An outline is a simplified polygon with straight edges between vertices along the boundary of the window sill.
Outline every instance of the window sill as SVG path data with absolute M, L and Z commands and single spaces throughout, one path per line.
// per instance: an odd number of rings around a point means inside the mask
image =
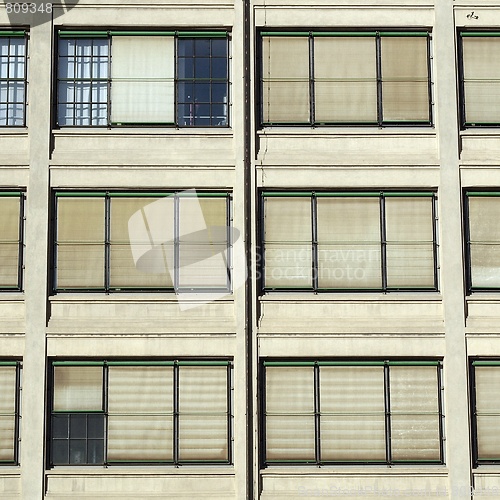
M 297 292 L 284 292 L 275 291 L 271 292 L 266 292 L 258 298 L 262 302 L 285 302 L 289 301 L 312 302 L 347 302 L 351 303 L 356 302 L 421 302 L 442 302 L 442 296 L 439 291 L 419 292 L 390 292 L 386 293 L 378 292 L 353 292 L 349 293 L 341 292 L 337 293 L 331 292 L 327 292 L 315 293 L 311 291 Z M 496 299 L 500 301 L 500 296 Z
M 144 303 L 158 302 L 159 303 L 177 303 L 183 294 L 178 295 L 172 292 L 115 292 L 111 293 L 99 292 L 61 292 L 48 298 L 50 303 L 80 303 L 84 302 L 103 303 L 131 302 Z M 232 303 L 234 298 L 232 294 L 228 294 L 223 297 L 212 298 L 217 292 L 198 293 L 194 292 L 185 294 L 194 300 L 199 300 L 200 303 L 211 302 Z
M 321 136 L 331 137 L 340 136 L 347 136 L 351 137 L 356 136 L 364 137 L 368 136 L 387 137 L 416 136 L 436 137 L 436 129 L 432 126 L 428 126 L 416 127 L 412 126 L 406 127 L 402 126 L 396 127 L 386 127 L 380 128 L 376 126 L 370 126 L 362 127 L 354 126 L 350 127 L 346 126 L 331 126 L 313 127 L 307 126 L 267 126 L 257 131 L 257 135 L 262 137 L 269 136 L 312 136 L 316 137 Z
M 108 466 L 98 465 L 92 466 L 88 465 L 76 466 L 56 466 L 46 471 L 46 476 L 115 476 L 118 472 L 120 476 L 124 475 L 131 476 L 160 476 L 170 475 L 203 476 L 212 475 L 233 477 L 235 473 L 233 465 L 210 466 L 177 466 L 169 465 L 160 466 L 142 465 L 135 465 L 118 465 Z
M 261 475 L 266 476 L 279 476 L 316 475 L 339 476 L 360 476 L 365 475 L 369 476 L 378 475 L 394 475 L 398 476 L 417 475 L 447 476 L 449 472 L 448 468 L 442 464 L 434 465 L 417 465 L 413 466 L 403 465 L 367 465 L 363 466 L 351 465 L 300 466 L 295 467 L 281 466 L 271 466 L 260 470 Z
M 233 132 L 232 128 L 221 127 L 219 128 L 186 128 L 177 128 L 173 127 L 115 127 L 111 128 L 101 127 L 66 127 L 59 129 L 53 129 L 52 132 L 55 137 L 90 136 L 97 136 L 101 137 L 112 136 L 132 136 L 136 137 L 145 136 L 172 137 L 170 136 L 206 137 L 206 136 L 229 137 L 233 137 Z

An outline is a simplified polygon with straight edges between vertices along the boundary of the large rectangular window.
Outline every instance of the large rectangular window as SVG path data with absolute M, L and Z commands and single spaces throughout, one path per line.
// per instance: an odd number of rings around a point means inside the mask
M 232 235 L 231 230 L 231 195 L 227 193 L 199 192 L 189 190 L 175 193 L 157 192 L 153 193 L 95 192 L 56 192 L 55 200 L 54 290 L 97 290 L 114 291 L 127 290 L 230 291 L 231 257 Z
M 26 99 L 27 77 L 27 35 L 25 31 L 0 31 L 0 126 L 25 126 L 26 122 Z
M 19 463 L 18 450 L 19 430 L 20 402 L 19 398 L 21 381 L 21 364 L 16 361 L 8 361 L 0 360 L 0 465 L 9 465 Z
M 264 361 L 262 366 L 263 420 L 263 464 L 343 464 L 443 463 L 443 450 L 441 378 L 441 363 L 437 361 L 341 361 L 323 360 L 317 361 L 302 360 L 298 361 Z
M 229 85 L 229 45 L 228 32 L 152 32 L 116 31 L 87 32 L 81 31 L 59 31 L 58 54 L 57 125 L 62 126 L 94 126 L 153 125 L 187 127 L 228 127 Z
M 500 232 L 498 226 L 498 219 L 500 215 L 500 191 L 466 191 L 465 201 L 466 261 L 467 261 L 466 272 L 469 291 L 477 291 L 500 290 Z
M 143 361 L 52 361 L 52 397 L 50 421 L 50 465 L 108 465 L 125 463 L 214 464 L 231 463 L 231 418 L 232 363 L 227 360 Z
M 19 191 L 4 191 L 0 193 L 0 225 L 2 228 L 2 232 L 0 236 L 0 290 L 10 290 L 14 291 L 22 289 L 23 233 L 24 205 L 24 193 Z
M 321 291 L 378 290 L 437 290 L 436 194 L 432 192 L 262 192 L 262 222 L 261 229 L 263 255 L 261 261 L 264 290 L 293 290 L 297 289 Z
M 500 463 L 500 360 L 496 359 L 473 360 L 470 369 L 471 384 L 472 416 L 472 446 L 475 465 Z
M 431 125 L 430 32 L 426 30 L 413 31 L 369 31 L 337 32 L 308 31 L 282 32 L 261 32 L 261 124 L 265 125 Z
M 461 118 L 463 127 L 500 126 L 500 59 L 498 55 L 500 50 L 500 31 L 463 31 L 459 36 L 460 62 Z

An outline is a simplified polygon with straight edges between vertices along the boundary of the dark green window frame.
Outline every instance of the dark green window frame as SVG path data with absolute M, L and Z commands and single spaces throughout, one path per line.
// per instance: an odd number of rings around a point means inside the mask
M 58 34 L 59 48 L 55 92 L 57 98 L 55 113 L 55 125 L 59 127 L 122 127 L 126 126 L 169 127 L 229 127 L 230 99 L 229 63 L 230 59 L 230 32 L 221 30 L 163 31 L 111 30 L 100 31 L 60 30 Z M 120 49 L 121 56 L 113 63 L 113 40 L 134 38 L 153 41 L 155 37 L 173 39 L 172 54 L 165 54 L 165 59 L 150 57 L 148 70 L 152 75 L 130 75 L 127 68 L 123 69 L 123 60 L 119 66 L 124 73 L 114 75 L 113 67 L 118 68 L 118 61 L 130 53 L 126 47 Z M 136 102 L 130 98 L 136 84 L 150 84 L 149 94 L 142 92 L 142 101 Z M 151 54 L 155 47 L 143 49 Z M 159 70 L 162 61 L 166 67 Z M 142 55 L 134 54 L 141 59 Z
M 498 440 L 498 430 L 500 426 L 500 411 L 498 383 L 500 379 L 500 358 L 478 358 L 470 360 L 469 371 L 469 378 L 471 398 L 471 446 L 474 466 L 500 464 L 500 444 Z
M 264 292 L 281 291 L 347 292 L 358 291 L 435 291 L 439 290 L 438 271 L 437 197 L 436 191 L 344 191 L 340 192 L 306 191 L 262 191 L 260 203 L 260 228 L 261 254 L 258 261 L 261 286 Z M 428 225 L 424 231 L 429 234 L 427 241 L 407 240 L 397 241 L 391 248 L 420 247 L 428 254 L 425 258 L 426 282 L 422 284 L 419 277 L 423 275 L 423 268 L 414 272 L 416 281 L 412 283 L 408 273 L 399 273 L 396 280 L 390 279 L 391 261 L 388 257 L 388 249 L 394 242 L 388 238 L 388 224 L 386 200 L 410 199 L 429 199 L 431 203 Z M 330 241 L 320 241 L 318 206 L 328 200 L 368 200 L 378 201 L 378 210 L 379 216 L 374 223 L 380 227 L 377 233 L 369 224 L 364 230 L 372 230 L 374 240 L 369 242 L 360 240 L 336 241 L 334 245 L 346 247 L 346 250 L 338 250 L 327 252 L 322 247 L 332 246 Z M 297 236 L 291 236 L 289 240 L 279 240 L 278 247 L 284 265 L 269 265 L 269 253 L 271 245 L 276 245 L 275 241 L 266 241 L 267 220 L 268 214 L 265 204 L 266 200 L 281 198 L 310 200 L 309 215 L 304 216 L 304 228 L 308 217 L 307 235 L 303 236 L 305 229 L 301 231 L 304 241 L 293 241 Z M 373 277 L 363 285 L 364 277 L 378 269 L 380 274 L 375 285 Z M 284 221 L 281 226 L 283 232 L 288 234 L 293 229 Z M 372 253 L 376 253 L 379 266 L 371 268 L 373 257 Z M 280 216 L 292 213 L 292 207 L 281 209 Z M 298 279 L 291 279 L 287 273 L 294 275 L 293 269 L 299 270 Z M 363 265 L 356 263 L 360 258 L 357 252 L 363 252 Z M 323 228 L 328 223 L 328 219 L 320 221 Z M 298 221 L 298 214 L 293 220 Z
M 63 465 L 76 466 L 80 465 L 110 466 L 129 464 L 152 465 L 231 465 L 233 460 L 232 444 L 233 438 L 233 395 L 233 361 L 227 358 L 185 359 L 157 359 L 73 360 L 51 360 L 49 373 L 50 397 L 48 451 L 49 468 Z M 223 386 L 214 386 L 217 391 L 212 396 L 223 400 L 224 410 L 208 410 L 204 407 L 195 412 L 183 409 L 183 395 L 189 398 L 193 387 L 182 378 L 198 369 L 215 371 L 224 378 Z M 111 370 L 121 371 L 135 368 L 146 374 L 157 369 L 163 369 L 170 379 L 169 384 L 163 386 L 154 375 L 144 383 L 137 383 L 123 386 L 111 380 Z M 78 398 L 71 394 L 72 383 L 76 391 L 88 389 L 88 379 L 81 373 L 78 381 L 67 374 L 80 369 L 93 369 L 94 397 L 94 410 L 66 408 L 68 400 L 76 404 Z M 121 406 L 126 393 L 138 390 L 147 394 L 165 395 L 165 399 L 156 406 L 149 401 L 147 407 L 154 406 L 154 413 L 141 413 L 139 402 L 135 407 L 133 400 L 127 401 L 129 412 L 117 413 L 111 409 L 111 398 Z M 130 438 L 135 445 L 122 447 L 114 435 L 114 446 L 110 444 L 112 437 L 110 425 L 111 419 L 129 418 L 129 424 L 119 430 L 122 439 Z M 204 387 L 200 387 L 198 396 L 210 397 L 210 382 L 205 373 L 198 376 Z M 154 450 L 144 444 L 144 433 L 154 432 L 156 437 Z M 201 438 L 206 445 L 192 448 L 182 442 Z M 167 413 L 162 413 L 158 408 L 167 405 L 172 409 Z M 186 418 L 194 419 L 190 427 L 183 428 Z M 210 427 L 211 418 L 221 427 L 216 430 Z M 142 425 L 149 419 L 153 417 L 151 429 Z M 60 395 L 61 387 L 70 394 Z M 216 434 L 217 444 L 209 442 Z M 158 453 L 164 458 L 149 458 Z M 193 422 L 198 422 L 196 429 L 192 427 Z M 204 438 L 199 437 L 200 432 L 206 434 Z M 160 432 L 153 427 L 160 426 Z M 187 390 L 183 393 L 185 382 Z M 161 444 L 167 446 L 163 450 Z
M 26 127 L 27 82 L 28 78 L 27 74 L 28 44 L 28 32 L 25 30 L 0 30 L 0 127 Z
M 232 258 L 233 235 L 232 230 L 232 194 L 228 192 L 215 192 L 188 190 L 178 191 L 119 192 L 115 191 L 58 191 L 53 194 L 53 264 L 52 289 L 54 293 L 70 291 L 139 292 L 172 291 L 177 293 L 200 292 L 231 292 Z M 167 198 L 172 199 L 173 211 L 162 220 L 172 235 L 172 239 L 159 244 L 153 238 L 149 218 L 143 213 L 144 229 L 153 243 L 153 247 L 161 249 L 163 268 L 161 272 L 149 274 L 161 276 L 156 280 L 150 281 L 146 272 L 134 279 L 133 284 L 113 282 L 112 271 L 117 262 L 112 255 L 113 241 L 112 229 L 114 221 L 112 213 L 113 200 L 144 200 L 145 205 Z M 99 231 L 99 238 L 85 236 L 74 235 L 61 241 L 59 221 L 76 228 L 78 234 L 80 226 L 76 226 L 74 221 L 61 216 L 59 200 L 94 200 L 103 206 L 98 215 L 85 214 L 79 208 L 75 217 L 86 216 L 85 218 L 103 226 Z M 216 217 L 218 224 L 214 226 L 207 225 L 207 235 L 197 227 L 191 232 L 187 220 L 181 223 L 183 200 L 198 199 L 200 204 L 220 200 L 220 205 L 224 204 L 224 214 Z M 70 253 L 68 257 L 61 257 L 63 247 L 70 250 L 79 246 L 88 248 L 87 255 L 98 247 L 99 255 L 90 268 L 80 269 L 91 282 L 83 281 L 84 277 L 68 278 L 61 284 L 62 264 L 74 266 L 77 258 Z M 182 274 L 183 266 L 196 263 L 220 254 L 223 260 L 217 268 L 198 270 L 199 274 L 186 279 Z M 201 260 L 197 260 L 196 245 L 204 245 L 208 253 L 202 255 Z M 122 242 L 125 246 L 132 247 L 130 240 Z M 129 269 L 135 268 L 131 259 Z M 157 215 L 152 223 L 158 224 Z M 90 278 L 92 271 L 96 278 Z M 169 215 L 173 219 L 166 220 Z M 206 221 L 207 214 L 203 213 Z
M 2 401 L 2 408 L 0 408 L 0 435 L 2 444 L 6 444 L 10 442 L 9 448 L 0 448 L 0 466 L 19 465 L 20 417 L 20 399 L 22 362 L 17 360 L 0 359 L 0 371 L 2 375 L 1 383 L 3 392 Z
M 442 361 L 429 359 L 400 359 L 388 360 L 366 359 L 338 359 L 269 359 L 261 360 L 260 369 L 261 413 L 261 463 L 263 467 L 280 466 L 366 465 L 407 465 L 411 464 L 434 465 L 444 465 L 444 426 L 442 372 Z M 357 412 L 334 412 L 322 409 L 322 397 L 328 401 L 323 406 L 328 406 L 331 398 L 335 396 L 335 385 L 325 387 L 322 380 L 322 370 L 326 371 L 332 367 L 339 369 L 353 369 L 353 373 L 363 369 L 373 368 L 384 372 L 379 384 L 382 411 L 368 412 L 362 407 Z M 435 391 L 432 397 L 434 409 L 430 411 L 419 406 L 429 393 L 421 389 L 412 396 L 407 396 L 407 403 L 416 404 L 411 409 L 401 410 L 400 401 L 398 408 L 391 407 L 391 369 L 410 368 L 426 368 L 431 373 L 436 370 Z M 358 447 L 356 458 L 347 458 L 350 454 L 345 449 L 337 448 L 335 443 L 350 447 L 355 444 L 352 436 L 359 435 L 361 440 L 367 436 L 367 428 L 350 428 L 345 442 L 337 437 L 337 442 L 331 436 L 332 432 L 345 432 L 345 424 L 356 421 L 356 417 L 366 417 L 383 421 L 379 434 L 383 433 L 385 444 L 380 450 L 380 459 L 363 458 L 364 451 L 371 454 L 374 450 L 370 447 Z M 278 388 L 274 388 L 274 396 L 278 395 L 277 404 L 282 404 L 287 399 L 279 394 L 294 393 L 293 402 L 299 400 L 298 407 L 290 411 L 269 411 L 267 369 L 308 370 L 309 383 L 302 379 L 291 381 L 294 372 L 282 375 L 282 379 L 278 381 Z M 429 418 L 435 421 L 429 426 L 429 422 L 413 435 L 413 440 L 422 440 L 422 447 L 400 447 L 406 438 L 405 427 L 395 430 L 393 421 L 400 417 L 400 425 L 405 416 L 414 419 L 413 431 L 419 427 L 419 418 Z M 322 429 L 331 417 L 344 419 L 342 423 Z M 269 419 L 279 419 L 272 430 L 273 435 L 269 436 Z M 299 408 L 307 396 L 309 408 Z M 400 385 L 394 390 L 406 393 L 406 389 Z M 369 375 L 364 377 L 367 384 L 374 380 Z M 307 439 L 306 449 L 303 443 L 289 442 Z M 286 429 L 287 418 L 291 423 L 292 429 Z M 368 406 L 374 393 L 370 389 Z M 342 388 L 340 384 L 337 388 L 340 396 Z M 290 387 L 279 386 L 280 381 Z M 306 450 L 305 457 L 299 456 Z M 429 438 L 432 446 L 428 447 Z
M 307 125 L 315 127 L 322 126 L 431 126 L 433 106 L 431 72 L 431 31 L 427 29 L 395 30 L 319 31 L 321 30 L 269 31 L 265 30 L 260 31 L 259 57 L 260 61 L 259 80 L 260 101 L 259 110 L 259 121 L 262 127 Z M 374 42 L 374 51 L 372 61 L 375 73 L 370 76 L 324 76 L 330 74 L 328 68 L 316 71 L 321 66 L 329 66 L 326 61 L 315 62 L 315 42 L 329 39 L 362 39 L 372 38 Z M 292 39 L 308 39 L 308 66 L 302 69 L 302 76 L 266 76 L 265 41 L 284 37 Z M 400 75 L 384 76 L 383 40 L 389 40 L 395 37 L 410 39 L 426 39 L 426 53 L 420 65 L 425 68 L 420 76 Z M 328 85 L 338 84 L 346 86 L 353 92 L 356 86 L 369 84 L 368 90 L 360 90 L 358 98 L 371 92 L 374 109 L 370 116 L 362 116 L 358 112 L 349 111 L 335 114 L 335 110 L 347 103 L 353 103 L 354 96 L 346 94 L 336 101 L 334 96 L 336 92 L 347 92 L 339 87 L 335 90 L 329 89 Z M 270 109 L 270 99 L 265 97 L 270 95 L 273 82 L 284 87 L 288 86 L 289 97 L 285 99 L 283 93 L 283 113 L 288 116 L 281 118 L 273 118 Z M 308 112 L 304 108 L 294 119 L 293 114 L 300 96 L 303 107 L 308 103 Z M 291 58 L 287 70 L 299 64 L 302 60 L 298 57 L 295 62 Z M 414 97 L 419 87 L 420 96 L 418 104 Z M 408 49 L 408 53 L 416 57 L 415 49 Z M 415 88 L 406 90 L 406 98 L 404 87 L 405 83 L 409 88 L 413 84 Z M 293 49 L 289 49 L 290 57 L 294 57 Z M 352 64 L 352 54 L 347 64 Z M 384 93 L 388 95 L 393 95 L 384 99 Z M 361 107 L 365 108 L 369 105 L 364 103 Z M 332 109 L 325 113 L 325 107 Z M 411 56 L 404 61 L 412 60 Z
M 465 244 L 465 272 L 467 293 L 480 292 L 496 292 L 500 290 L 500 267 L 497 262 L 500 257 L 500 236 L 496 230 L 498 217 L 500 213 L 500 191 L 490 188 L 464 190 L 464 222 Z
M 500 49 L 500 31 L 496 29 L 482 30 L 463 30 L 458 32 L 458 68 L 460 115 L 460 123 L 462 128 L 500 127 L 500 67 L 496 55 Z

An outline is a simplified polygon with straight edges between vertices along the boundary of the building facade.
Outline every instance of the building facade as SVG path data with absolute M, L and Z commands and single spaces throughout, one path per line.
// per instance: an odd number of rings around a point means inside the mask
M 263 499 L 340 498 L 500 497 L 500 235 L 496 222 L 500 215 L 500 5 L 488 0 L 339 0 L 157 1 L 78 0 L 54 3 L 5 3 L 0 10 L 0 198 L 2 230 L 0 241 L 0 497 L 6 499 Z

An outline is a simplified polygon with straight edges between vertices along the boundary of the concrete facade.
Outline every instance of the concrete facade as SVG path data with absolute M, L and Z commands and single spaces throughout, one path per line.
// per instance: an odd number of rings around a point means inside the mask
M 53 22 L 17 27 L 28 30 L 27 127 L 0 127 L 0 186 L 26 191 L 22 291 L 0 293 L 0 359 L 22 361 L 19 431 L 19 464 L 0 466 L 0 497 L 6 500 L 164 498 L 293 500 L 335 496 L 348 499 L 440 497 L 454 499 L 485 495 L 500 499 L 500 464 L 476 466 L 473 460 L 469 371 L 471 358 L 500 358 L 500 296 L 497 291 L 466 293 L 463 192 L 471 187 L 492 190 L 500 187 L 500 128 L 460 128 L 458 30 L 500 29 L 500 5 L 489 0 L 316 0 L 181 1 L 83 0 L 65 13 L 57 2 Z M 167 358 L 223 358 L 233 361 L 231 463 L 224 465 L 173 465 L 50 466 L 48 459 L 50 432 L 50 362 L 55 360 L 152 359 L 159 356 Z M 188 189 L 231 191 L 233 226 L 241 231 L 241 245 L 233 254 L 233 293 L 208 303 L 202 296 L 191 300 L 192 307 L 183 311 L 174 292 L 139 293 L 51 292 L 52 196 L 53 190 L 179 190 Z M 444 419 L 443 440 L 444 460 L 440 464 L 322 465 L 263 465 L 261 372 L 263 359 L 429 359 L 442 361 Z M 432 190 L 437 193 L 438 291 L 347 292 L 262 292 L 260 276 L 260 194 L 263 190 Z M 230 128 L 137 127 L 54 127 L 56 30 L 64 28 L 75 30 L 227 30 L 230 34 Z M 258 50 L 261 30 L 348 30 L 358 28 L 397 30 L 426 29 L 431 32 L 432 126 L 260 126 Z M 4 5 L 0 10 L 0 29 L 12 28 Z

